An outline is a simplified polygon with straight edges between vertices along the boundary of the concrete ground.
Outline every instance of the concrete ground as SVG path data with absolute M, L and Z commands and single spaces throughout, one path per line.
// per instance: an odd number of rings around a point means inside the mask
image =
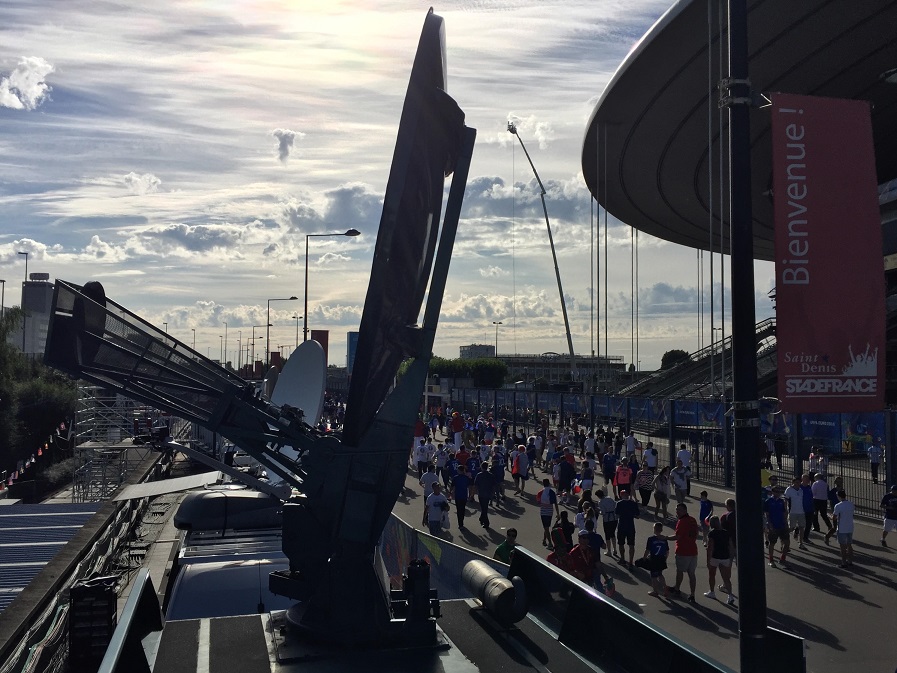
M 826 547 L 820 533 L 814 533 L 806 551 L 793 547 L 788 557 L 790 570 L 766 567 L 766 587 L 769 625 L 805 638 L 807 666 L 809 673 L 841 673 L 845 671 L 892 672 L 897 668 L 897 639 L 889 637 L 897 604 L 897 574 L 894 561 L 897 553 L 897 534 L 890 535 L 891 548 L 880 546 L 880 522 L 858 522 L 854 540 L 854 567 L 839 570 L 840 558 L 836 542 Z M 689 581 L 683 581 L 683 599 L 650 598 L 649 574 L 637 569 L 633 573 L 617 563 L 614 557 L 604 556 L 604 562 L 616 584 L 615 600 L 676 637 L 732 668 L 739 669 L 738 604 L 727 606 L 720 590 L 715 601 L 701 595 L 709 589 L 706 559 L 700 546 L 695 605 L 684 601 Z M 535 495 L 539 487 L 531 478 L 523 495 L 515 495 L 509 474 L 505 482 L 507 499 L 499 508 L 490 508 L 490 531 L 478 524 L 479 506 L 469 502 L 466 529 L 459 531 L 452 511 L 452 528 L 444 533 L 445 539 L 490 556 L 509 526 L 518 528 L 518 543 L 532 550 L 548 553 L 541 545 L 542 531 Z M 393 511 L 410 525 L 422 528 L 423 495 L 415 471 L 409 470 L 403 495 Z M 723 503 L 732 493 L 694 483 L 688 503 L 690 514 L 697 516 L 697 493 L 706 489 L 718 515 L 725 511 Z M 642 555 L 654 521 L 653 509 L 637 520 L 636 558 Z M 736 599 L 741 591 L 757 589 L 738 586 L 736 566 L 733 575 Z M 665 574 L 667 583 L 672 585 L 675 574 L 673 563 Z M 572 522 L 576 510 L 572 502 L 566 506 Z M 666 520 L 666 532 L 673 533 L 673 519 Z M 540 482 L 543 475 L 536 470 Z

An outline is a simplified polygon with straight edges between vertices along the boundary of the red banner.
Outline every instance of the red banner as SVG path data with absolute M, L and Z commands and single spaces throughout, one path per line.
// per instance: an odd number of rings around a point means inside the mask
M 868 102 L 782 94 L 774 94 L 772 108 L 773 177 L 775 220 L 777 339 L 779 396 L 784 410 L 796 412 L 851 412 L 880 410 L 884 407 L 885 333 L 884 263 L 870 111 Z
M 310 337 L 311 339 L 319 342 L 323 348 L 325 356 L 325 363 L 329 363 L 329 330 L 310 330 Z

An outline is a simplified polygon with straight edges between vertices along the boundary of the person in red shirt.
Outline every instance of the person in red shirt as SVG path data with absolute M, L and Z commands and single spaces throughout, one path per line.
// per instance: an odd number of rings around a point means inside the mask
M 621 459 L 621 464 L 616 468 L 613 483 L 615 498 L 619 498 L 619 490 L 625 490 L 630 491 L 632 483 L 633 475 L 632 470 L 629 466 L 627 456 Z
M 453 441 L 456 451 L 462 447 L 462 433 L 464 429 L 464 421 L 459 412 L 454 412 L 449 425 L 454 437 L 453 436 Z
M 593 586 L 594 572 L 596 564 L 595 557 L 595 552 L 591 547 L 589 543 L 589 535 L 587 530 L 580 530 L 578 534 L 578 544 L 569 552 L 568 556 L 569 568 L 568 572 L 581 581 L 590 586 Z
M 676 508 L 677 521 L 674 535 L 667 536 L 667 540 L 675 540 L 676 579 L 675 586 L 671 591 L 672 596 L 681 596 L 680 588 L 685 574 L 689 576 L 690 594 L 687 602 L 695 603 L 696 577 L 696 572 L 698 555 L 697 542 L 699 528 L 696 520 L 688 514 L 687 507 L 684 503 L 679 503 Z

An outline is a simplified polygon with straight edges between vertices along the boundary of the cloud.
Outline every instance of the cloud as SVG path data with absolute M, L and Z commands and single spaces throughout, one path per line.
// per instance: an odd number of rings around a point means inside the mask
M 156 192 L 161 184 L 161 180 L 151 173 L 139 174 L 131 172 L 124 176 L 123 181 L 126 187 L 134 194 L 143 195 Z
M 482 277 L 487 278 L 492 278 L 508 276 L 510 272 L 505 269 L 495 266 L 488 266 L 490 267 L 480 268 L 479 273 Z
M 514 124 L 518 134 L 525 144 L 532 139 L 537 142 L 540 149 L 545 150 L 556 137 L 554 130 L 550 122 L 536 119 L 534 115 L 526 117 L 520 117 L 512 112 L 508 114 L 508 121 Z M 508 133 L 505 142 L 517 142 L 513 137 L 513 134 Z
M 49 85 L 44 81 L 47 75 L 54 72 L 55 68 L 41 57 L 22 57 L 15 69 L 8 76 L 0 78 L 0 106 L 20 110 L 33 110 L 43 102 L 50 90 Z
M 271 135 L 278 139 L 278 157 L 281 162 L 286 163 L 292 150 L 296 138 L 302 139 L 306 134 L 286 129 L 279 128 L 272 131 Z

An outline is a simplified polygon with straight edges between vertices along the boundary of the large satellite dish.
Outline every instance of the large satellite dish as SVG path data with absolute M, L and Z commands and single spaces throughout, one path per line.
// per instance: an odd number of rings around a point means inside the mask
M 305 423 L 314 426 L 320 418 L 323 408 L 326 378 L 326 357 L 322 345 L 313 339 L 300 344 L 291 354 L 278 378 L 270 399 L 272 403 L 279 406 L 287 405 L 303 410 Z

